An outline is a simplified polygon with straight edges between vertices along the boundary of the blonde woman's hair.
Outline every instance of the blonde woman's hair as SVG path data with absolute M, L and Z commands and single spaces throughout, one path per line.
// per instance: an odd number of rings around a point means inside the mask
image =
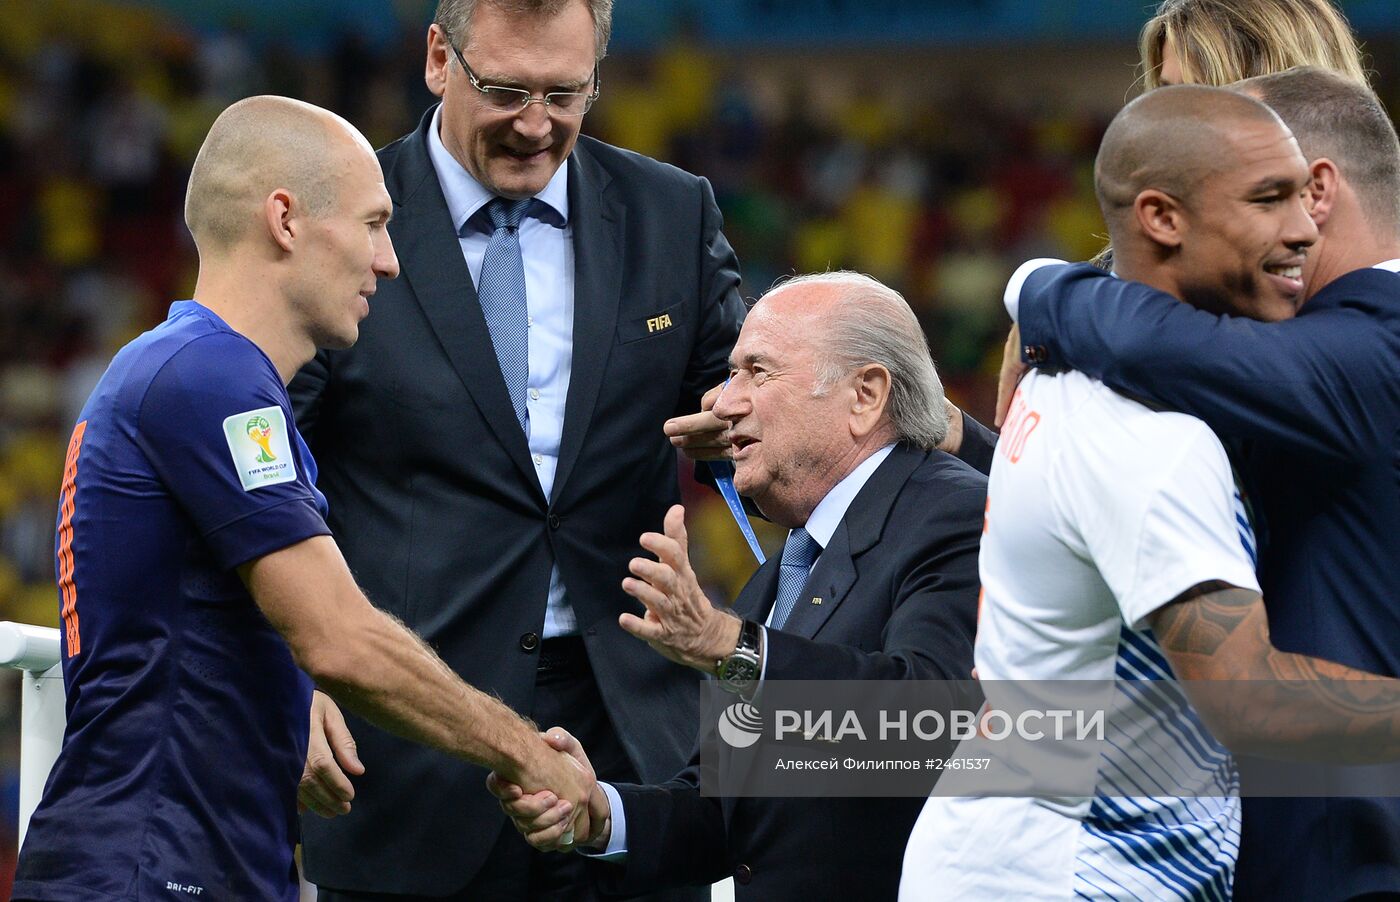
M 1222 87 L 1244 79 L 1283 72 L 1299 66 L 1310 66 L 1333 71 L 1363 87 L 1370 87 L 1359 46 L 1346 19 L 1329 0 L 1162 0 L 1155 15 L 1144 25 L 1139 40 L 1141 80 L 1145 91 L 1160 87 L 1165 44 L 1170 41 L 1181 64 L 1183 83 Z M 1107 247 L 1090 262 L 1103 269 L 1111 269 L 1111 247 Z
M 1169 40 L 1180 60 L 1183 82 L 1222 86 L 1250 77 L 1278 73 L 1297 66 L 1311 66 L 1332 70 L 1361 85 L 1370 86 L 1357 41 L 1342 13 L 1328 0 L 1163 0 L 1154 16 L 1144 25 L 1139 42 L 1143 84 L 1149 90 L 1159 86 L 1165 45 Z

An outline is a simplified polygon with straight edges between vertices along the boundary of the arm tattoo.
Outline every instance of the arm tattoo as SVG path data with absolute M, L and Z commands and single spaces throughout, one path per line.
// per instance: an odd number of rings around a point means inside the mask
M 1235 587 L 1221 581 L 1208 581 L 1187 590 L 1157 612 L 1152 621 L 1153 631 L 1165 651 L 1181 654 L 1214 655 L 1247 617 L 1259 597 L 1257 593 Z
M 1215 725 L 1226 730 L 1245 750 L 1265 756 L 1336 762 L 1370 762 L 1400 759 L 1400 681 L 1318 658 L 1280 651 L 1270 641 L 1263 601 L 1258 593 L 1219 582 L 1205 582 L 1187 591 L 1152 615 L 1152 630 L 1196 707 Z

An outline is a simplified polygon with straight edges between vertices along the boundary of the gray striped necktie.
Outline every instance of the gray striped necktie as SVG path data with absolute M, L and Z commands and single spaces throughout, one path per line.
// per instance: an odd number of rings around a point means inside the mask
M 520 223 L 534 199 L 512 200 L 497 197 L 488 203 L 487 210 L 494 230 L 486 249 L 481 268 L 477 293 L 513 408 L 523 429 L 527 430 L 526 392 L 529 372 L 528 347 L 528 311 L 524 267 L 518 231 Z

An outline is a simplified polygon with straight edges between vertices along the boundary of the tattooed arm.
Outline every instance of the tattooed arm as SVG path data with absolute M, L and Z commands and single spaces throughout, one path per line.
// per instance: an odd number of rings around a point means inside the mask
M 1234 752 L 1276 758 L 1337 763 L 1374 763 L 1400 759 L 1400 680 L 1383 677 L 1318 658 L 1280 651 L 1271 645 L 1264 603 L 1259 593 L 1218 582 L 1207 582 L 1192 588 L 1150 616 L 1152 629 L 1184 690 L 1213 733 Z

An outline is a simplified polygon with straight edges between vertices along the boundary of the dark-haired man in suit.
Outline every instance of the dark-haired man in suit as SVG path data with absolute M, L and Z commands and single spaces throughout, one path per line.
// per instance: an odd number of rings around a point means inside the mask
M 540 722 L 564 725 L 594 743 L 598 773 L 620 781 L 665 779 L 684 764 L 696 731 L 694 674 L 637 648 L 616 623 L 621 611 L 642 612 L 618 587 L 638 534 L 659 524 L 678 494 L 676 455 L 662 428 L 669 418 L 697 410 L 700 396 L 720 381 L 743 315 L 737 266 L 708 183 L 679 170 L 578 135 L 583 116 L 600 93 L 599 70 L 610 28 L 611 0 L 442 0 L 427 36 L 426 84 L 442 100 L 415 131 L 380 152 L 403 275 L 379 294 L 355 349 L 319 354 L 290 387 L 299 425 L 321 462 L 320 487 L 332 501 L 330 525 L 368 596 L 421 634 L 461 676 Z M 516 835 L 482 786 L 485 774 L 351 720 L 359 761 L 334 713 L 322 702 L 316 709 L 303 801 L 334 820 L 304 819 L 305 865 L 326 898 L 586 898 L 574 859 L 534 854 Z

